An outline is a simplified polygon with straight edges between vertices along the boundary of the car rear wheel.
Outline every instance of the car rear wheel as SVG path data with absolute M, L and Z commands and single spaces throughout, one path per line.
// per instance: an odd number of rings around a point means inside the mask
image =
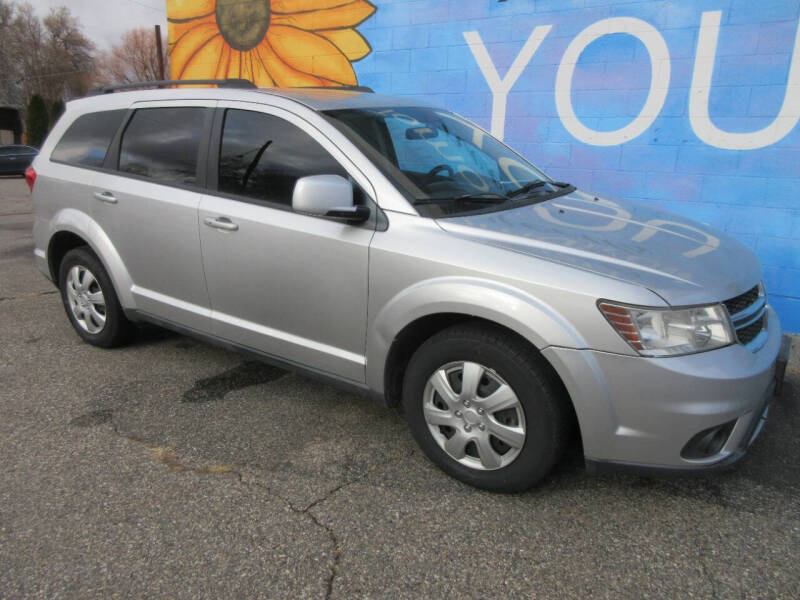
M 451 476 L 480 488 L 506 492 L 522 491 L 531 487 L 549 472 L 561 455 L 569 437 L 569 408 L 563 390 L 549 367 L 535 349 L 522 340 L 499 329 L 482 323 L 455 325 L 437 334 L 425 342 L 412 357 L 406 370 L 403 389 L 403 407 L 413 435 L 429 458 Z
M 74 328 L 81 337 L 90 344 L 107 348 L 118 346 L 129 340 L 134 327 L 125 316 L 107 272 L 94 253 L 86 247 L 79 247 L 69 251 L 62 260 L 59 269 L 59 286 L 63 303 L 68 317 Z

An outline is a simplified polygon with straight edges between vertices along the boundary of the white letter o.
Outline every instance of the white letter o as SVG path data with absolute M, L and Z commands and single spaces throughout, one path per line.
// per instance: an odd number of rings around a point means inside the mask
M 590 145 L 609 146 L 621 144 L 635 138 L 644 132 L 657 117 L 664 103 L 668 91 L 670 78 L 670 60 L 668 48 L 661 34 L 650 24 L 642 20 L 630 17 L 615 17 L 596 22 L 579 33 L 566 49 L 558 69 L 555 88 L 556 108 L 563 124 L 569 133 L 578 140 Z M 633 121 L 624 127 L 613 131 L 597 131 L 583 125 L 575 114 L 571 100 L 571 87 L 574 71 L 581 54 L 590 43 L 603 36 L 617 33 L 624 33 L 634 36 L 644 44 L 649 54 L 651 63 L 651 84 L 646 101 L 641 111 Z

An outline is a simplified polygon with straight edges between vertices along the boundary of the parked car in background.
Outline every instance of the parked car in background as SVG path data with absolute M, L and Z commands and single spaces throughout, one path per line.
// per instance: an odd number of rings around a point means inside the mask
M 39 151 L 35 148 L 24 145 L 7 145 L 5 146 L 0 146 L 0 175 L 24 175 L 25 171 L 31 164 L 33 160 L 38 154 Z
M 701 471 L 728 465 L 742 456 L 762 427 L 773 391 L 781 382 L 788 348 L 762 282 L 762 268 L 752 250 L 721 232 L 647 204 L 601 198 L 552 179 L 487 132 L 457 114 L 410 99 L 344 90 L 257 89 L 163 89 L 104 95 L 70 102 L 28 174 L 35 208 L 35 254 L 37 265 L 60 289 L 67 316 L 78 334 L 89 343 L 106 348 L 126 342 L 135 321 L 154 322 L 365 393 L 390 406 L 401 404 L 413 435 L 429 458 L 450 475 L 475 486 L 502 491 L 525 490 L 549 472 L 578 428 L 588 470 Z

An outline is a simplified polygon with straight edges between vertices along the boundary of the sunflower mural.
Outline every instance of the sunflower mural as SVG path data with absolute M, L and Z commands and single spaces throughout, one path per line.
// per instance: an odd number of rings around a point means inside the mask
M 248 79 L 259 87 L 293 87 L 358 85 L 352 63 L 370 54 L 371 46 L 355 28 L 375 12 L 375 6 L 366 0 L 167 0 L 171 74 L 173 79 L 238 78 Z

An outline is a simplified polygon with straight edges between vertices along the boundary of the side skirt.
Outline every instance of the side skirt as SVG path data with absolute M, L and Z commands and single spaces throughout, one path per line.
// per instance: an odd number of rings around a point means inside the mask
M 381 404 L 385 404 L 383 396 L 371 390 L 364 384 L 356 382 L 288 360 L 277 357 L 273 355 L 192 329 L 138 310 L 124 310 L 126 317 L 133 322 L 146 322 L 204 342 L 216 346 L 242 354 L 268 364 L 321 382 L 341 390 L 363 396 L 369 396 Z

